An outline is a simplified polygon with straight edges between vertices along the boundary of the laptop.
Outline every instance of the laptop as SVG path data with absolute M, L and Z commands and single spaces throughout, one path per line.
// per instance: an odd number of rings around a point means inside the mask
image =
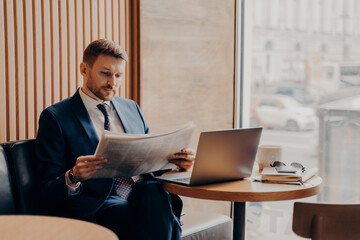
M 215 131 L 210 131 L 202 132 L 200 135 L 196 156 L 192 172 L 188 172 L 176 174 L 171 174 L 157 177 L 155 178 L 188 186 L 202 185 L 242 179 L 251 176 L 252 171 L 260 138 L 261 136 L 262 128 L 243 128 L 241 129 L 235 129 Z

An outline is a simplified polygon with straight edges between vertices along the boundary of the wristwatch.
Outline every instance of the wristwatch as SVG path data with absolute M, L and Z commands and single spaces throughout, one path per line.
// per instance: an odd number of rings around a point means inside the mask
M 73 168 L 71 168 L 69 172 L 68 177 L 71 183 L 76 184 L 79 182 L 79 181 L 75 179 L 75 177 L 73 173 Z

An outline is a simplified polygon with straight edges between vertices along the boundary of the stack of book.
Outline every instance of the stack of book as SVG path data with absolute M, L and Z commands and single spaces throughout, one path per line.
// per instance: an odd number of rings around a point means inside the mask
M 262 171 L 261 175 L 255 178 L 255 181 L 274 183 L 295 184 L 301 184 L 305 182 L 318 173 L 318 168 L 307 168 L 303 171 L 300 169 L 295 172 L 281 172 L 277 171 L 275 167 L 265 167 Z

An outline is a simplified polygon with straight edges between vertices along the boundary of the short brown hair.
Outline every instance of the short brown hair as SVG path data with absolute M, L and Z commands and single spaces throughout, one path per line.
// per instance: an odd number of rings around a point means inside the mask
M 85 62 L 92 66 L 96 60 L 99 55 L 102 54 L 112 56 L 116 58 L 120 58 L 126 61 L 128 61 L 128 57 L 126 51 L 119 45 L 115 42 L 107 39 L 100 39 L 92 42 L 88 45 L 84 51 L 83 58 L 83 62 Z

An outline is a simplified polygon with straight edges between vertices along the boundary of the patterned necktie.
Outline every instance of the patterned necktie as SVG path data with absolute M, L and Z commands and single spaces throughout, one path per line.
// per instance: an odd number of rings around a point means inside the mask
M 135 183 L 132 178 L 128 177 L 114 177 L 114 183 L 115 191 L 117 195 L 126 200 L 131 191 L 133 186 L 135 185 Z M 103 114 L 105 119 L 104 124 L 104 129 L 110 131 L 111 129 L 111 127 L 109 119 L 109 114 L 106 108 L 105 104 L 98 104 L 97 107 Z

